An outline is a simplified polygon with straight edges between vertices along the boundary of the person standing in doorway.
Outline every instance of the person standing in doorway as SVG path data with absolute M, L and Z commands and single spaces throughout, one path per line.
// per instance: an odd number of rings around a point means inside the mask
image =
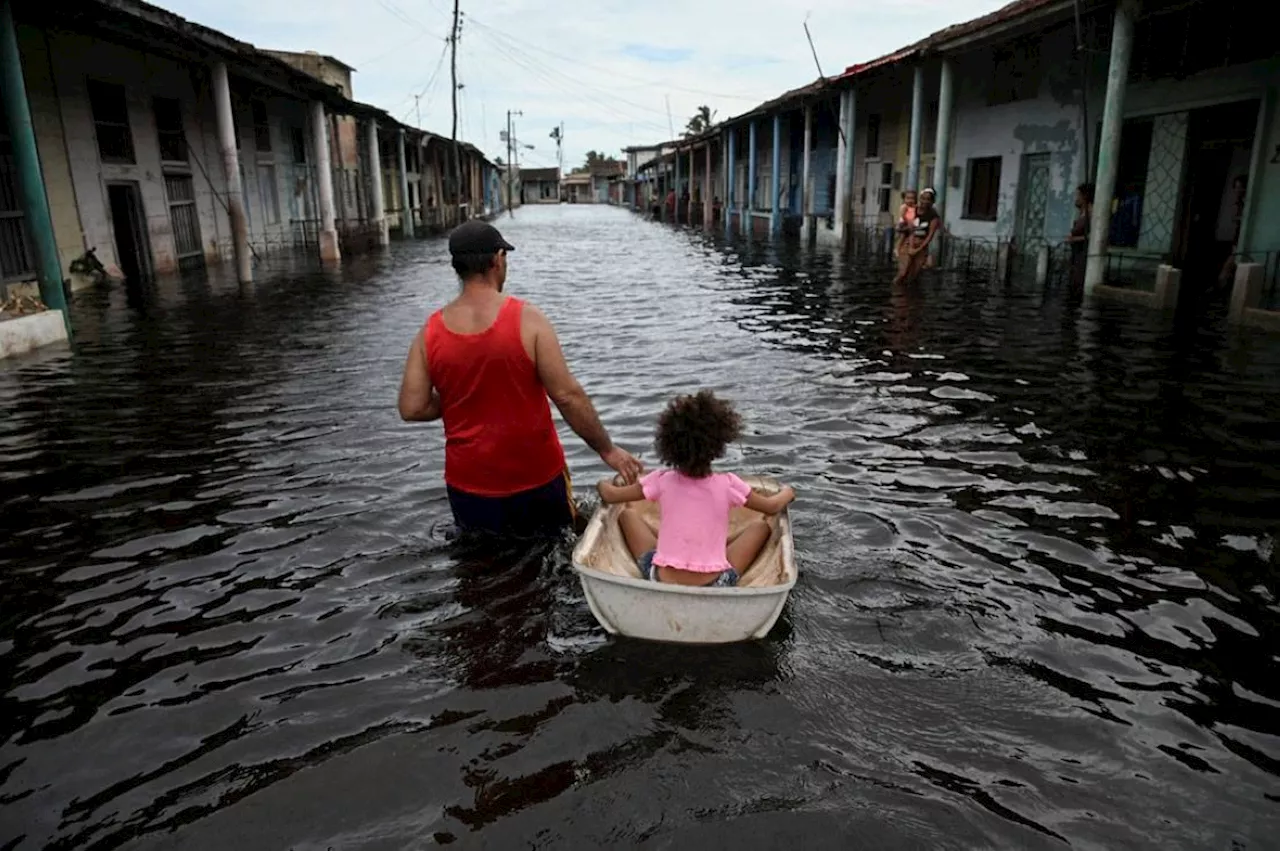
M 1070 283 L 1073 290 L 1082 290 L 1087 262 L 1088 243 L 1094 196 L 1094 188 L 1092 183 L 1082 183 L 1077 188 L 1074 201 L 1077 213 L 1067 240 L 1070 251 Z
M 475 219 L 453 229 L 449 241 L 452 264 L 461 281 L 461 293 L 431 316 L 412 342 L 404 368 L 399 398 L 399 414 L 404 421 L 425 422 L 443 419 L 446 442 L 444 479 L 454 518 L 461 531 L 526 536 L 552 533 L 572 524 L 576 517 L 565 455 L 550 413 L 549 397 L 569 425 L 628 484 L 634 483 L 644 468 L 634 456 L 613 443 L 587 395 L 566 364 L 556 332 L 545 315 L 535 307 L 504 293 L 510 244 L 489 223 Z

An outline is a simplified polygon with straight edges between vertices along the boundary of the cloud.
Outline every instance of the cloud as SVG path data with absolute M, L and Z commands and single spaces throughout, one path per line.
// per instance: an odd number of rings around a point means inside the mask
M 480 5 L 466 0 L 458 51 L 459 136 L 493 155 L 506 155 L 498 135 L 511 109 L 518 138 L 536 148 L 521 155 L 528 165 L 555 165 L 557 148 L 547 133 L 563 121 L 565 166 L 579 164 L 588 149 L 617 154 L 626 145 L 662 141 L 679 132 L 700 105 L 707 104 L 722 117 L 741 114 L 791 88 L 813 81 L 817 74 L 803 28 L 806 13 L 820 62 L 827 75 L 892 51 L 941 28 L 995 10 L 1003 0 L 903 0 L 886 6 L 881 0 L 808 0 L 802 11 L 773 0 L 651 0 L 643 4 L 613 0 L 574 4 L 573 14 L 549 14 L 544 0 L 489 0 Z M 450 71 L 444 38 L 450 31 L 452 3 L 447 0 L 312 0 L 300 16 L 294 0 L 158 0 L 178 14 L 264 48 L 319 51 L 356 66 L 353 82 L 356 98 L 379 106 L 410 124 L 415 120 L 415 93 L 424 128 L 448 132 L 450 124 Z M 668 47 L 660 43 L 666 33 L 698 33 L 696 48 Z
M 633 43 L 622 46 L 622 54 L 642 61 L 654 63 L 674 63 L 687 61 L 693 54 L 692 48 L 668 48 L 652 45 Z

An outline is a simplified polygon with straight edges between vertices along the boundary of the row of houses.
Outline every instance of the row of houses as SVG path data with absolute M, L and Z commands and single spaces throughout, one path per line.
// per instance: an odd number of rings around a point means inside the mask
M 755 235 L 795 232 L 815 241 L 848 244 L 892 226 L 904 189 L 934 188 L 948 236 L 1006 243 L 1025 255 L 1045 246 L 1060 247 L 1078 214 L 1076 187 L 1092 183 L 1094 192 L 1085 287 L 1103 283 L 1117 269 L 1152 271 L 1169 263 L 1196 281 L 1209 281 L 1232 255 L 1270 266 L 1280 248 L 1280 126 L 1275 103 L 1280 80 L 1280 51 L 1238 0 L 1018 0 L 991 14 L 935 33 L 915 44 L 785 94 L 691 138 L 628 148 L 627 203 L 667 216 Z
M 386 243 L 393 232 L 411 236 L 496 211 L 505 205 L 501 170 L 474 146 L 403 124 L 380 108 L 352 100 L 352 67 L 320 54 L 263 50 L 138 0 L 63 0 L 57 3 L 3 0 L 0 21 L 0 282 L 6 286 L 38 279 L 46 303 L 60 308 L 65 286 L 82 280 L 95 259 L 108 271 L 136 279 L 233 260 L 240 281 L 253 280 L 255 263 L 269 252 L 302 248 L 326 262 Z
M 521 189 L 518 197 L 521 203 L 532 204 L 561 203 L 597 203 L 624 204 L 627 196 L 627 171 L 624 162 L 608 161 L 602 163 L 594 163 L 581 170 L 562 175 L 559 168 L 535 168 L 518 170 Z

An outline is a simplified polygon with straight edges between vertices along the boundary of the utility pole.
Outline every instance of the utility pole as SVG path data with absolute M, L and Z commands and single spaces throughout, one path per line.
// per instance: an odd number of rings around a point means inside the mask
M 420 100 L 421 95 L 419 94 L 414 94 L 415 104 L 416 126 L 420 131 L 421 127 Z
M 507 110 L 506 146 L 507 154 L 506 162 L 507 174 L 508 208 L 509 217 L 514 217 L 514 209 L 515 203 L 513 183 L 513 171 L 514 167 L 512 154 L 513 140 L 512 110 Z
M 454 0 L 452 30 L 450 39 L 451 51 L 451 76 L 452 122 L 451 136 L 452 148 L 451 188 L 451 194 L 455 210 L 458 206 L 460 183 L 460 153 L 457 140 L 457 95 L 458 91 L 457 76 L 457 50 L 460 12 L 459 7 L 460 0 Z

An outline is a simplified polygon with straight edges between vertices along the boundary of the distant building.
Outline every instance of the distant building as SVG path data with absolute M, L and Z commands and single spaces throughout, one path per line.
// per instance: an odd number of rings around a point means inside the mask
M 608 160 L 590 165 L 588 169 L 591 179 L 591 189 L 592 201 L 596 203 L 620 203 L 621 199 L 619 195 L 621 183 L 626 174 L 626 163 L 622 161 Z
M 585 171 L 568 174 L 563 180 L 561 186 L 561 196 L 570 203 L 595 203 L 595 198 L 592 187 L 593 180 L 591 174 Z
M 521 189 L 519 196 L 522 203 L 528 204 L 549 203 L 560 203 L 560 172 L 558 168 L 546 168 L 520 169 L 519 174 Z

